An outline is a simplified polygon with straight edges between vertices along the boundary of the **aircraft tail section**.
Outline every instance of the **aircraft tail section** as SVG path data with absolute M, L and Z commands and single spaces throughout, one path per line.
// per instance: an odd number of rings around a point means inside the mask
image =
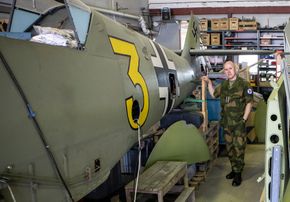
M 200 36 L 199 25 L 199 21 L 197 17 L 193 15 L 192 14 L 189 22 L 188 27 L 188 28 L 184 44 L 184 47 L 181 56 L 189 60 L 190 60 L 190 49 L 199 49 L 200 45 Z
M 286 39 L 285 42 L 286 40 L 285 51 L 289 51 L 290 47 L 290 21 L 289 21 L 284 29 L 285 39 Z

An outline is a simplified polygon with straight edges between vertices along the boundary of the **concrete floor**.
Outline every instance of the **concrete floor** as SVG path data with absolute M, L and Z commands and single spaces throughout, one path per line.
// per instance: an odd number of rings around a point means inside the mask
M 249 144 L 247 146 L 245 158 L 245 166 L 244 171 L 242 175 L 243 180 L 242 184 L 238 187 L 231 186 L 232 180 L 228 180 L 224 177 L 231 171 L 230 164 L 227 157 L 220 157 L 216 159 L 213 166 L 209 172 L 204 183 L 202 183 L 196 193 L 196 202 L 258 202 L 264 187 L 264 181 L 257 183 L 257 180 L 264 172 L 265 145 L 257 145 Z

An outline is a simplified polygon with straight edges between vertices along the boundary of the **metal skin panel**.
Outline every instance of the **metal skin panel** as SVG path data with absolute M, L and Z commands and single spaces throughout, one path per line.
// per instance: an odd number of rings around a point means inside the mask
M 271 165 L 272 151 L 274 148 L 274 146 L 281 146 L 282 150 L 281 166 L 281 170 L 280 177 L 281 175 L 280 187 L 279 200 L 282 201 L 284 193 L 284 189 L 285 189 L 288 182 L 289 173 L 288 168 L 288 151 L 287 144 L 288 146 L 288 141 L 286 126 L 286 97 L 284 85 L 283 78 L 281 77 L 274 88 L 267 102 L 266 135 L 266 143 L 265 166 L 265 195 L 266 201 L 270 201 L 271 195 L 270 185 L 271 181 L 271 171 L 272 167 Z
M 87 40 L 84 50 L 71 49 L 66 47 L 59 47 L 0 37 L 0 50 L 22 88 L 29 102 L 51 150 L 55 158 L 56 162 L 74 200 L 78 200 L 97 187 L 105 180 L 110 170 L 137 140 L 137 133 L 134 122 L 130 122 L 132 112 L 130 102 L 131 98 L 138 101 L 141 113 L 140 117 L 142 130 L 146 130 L 160 119 L 163 113 L 178 105 L 194 89 L 193 80 L 196 79 L 195 71 L 187 61 L 146 38 L 105 17 L 97 12 L 93 12 Z M 0 179 L 6 180 L 11 187 L 16 199 L 23 201 L 50 201 L 53 195 L 53 201 L 71 201 L 60 181 L 55 169 L 42 144 L 20 96 L 4 67 L 3 61 L 0 61 L 0 113 L 0 132 L 1 136 L 0 149 Z M 170 91 L 169 74 L 173 74 L 176 82 L 176 96 Z M 11 197 L 7 188 L 0 190 L 1 194 L 9 201 Z M 154 67 L 157 63 L 153 61 L 156 57 L 160 59 L 162 67 Z M 100 160 L 100 170 L 95 170 L 95 159 Z
M 266 121 L 267 105 L 265 101 L 264 100 L 260 100 L 257 105 L 257 108 L 255 113 L 254 124 L 255 133 L 256 133 L 258 140 L 259 143 L 265 143 L 265 133 L 266 127 L 265 129 Z

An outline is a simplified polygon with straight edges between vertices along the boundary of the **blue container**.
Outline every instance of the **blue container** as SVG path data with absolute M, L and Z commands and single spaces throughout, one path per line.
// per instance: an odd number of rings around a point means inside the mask
M 207 103 L 208 115 L 208 120 L 211 121 L 219 121 L 221 117 L 220 115 L 221 109 L 220 103 L 220 99 L 207 99 Z
M 220 145 L 224 145 L 225 143 L 224 135 L 224 131 L 223 127 L 220 127 L 219 130 L 219 143 Z

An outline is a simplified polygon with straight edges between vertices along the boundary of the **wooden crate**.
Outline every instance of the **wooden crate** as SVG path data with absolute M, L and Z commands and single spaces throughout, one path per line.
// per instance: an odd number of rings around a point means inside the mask
M 211 19 L 211 30 L 215 31 L 219 31 L 220 29 L 220 19 Z
M 222 18 L 221 20 L 220 18 L 219 24 L 220 22 L 219 29 L 220 30 L 229 30 L 229 22 L 228 18 Z
M 197 190 L 200 184 L 205 181 L 208 173 L 213 165 L 214 162 L 218 155 L 219 149 L 219 125 L 218 121 L 214 121 L 210 122 L 209 127 L 204 133 L 204 137 L 206 142 L 208 146 L 212 157 L 209 161 L 199 162 L 195 164 L 196 168 L 196 172 L 194 176 L 189 180 L 189 186 L 193 187 Z
M 211 33 L 211 45 L 221 45 L 221 34 L 219 33 Z
M 255 21 L 240 21 L 239 24 L 239 30 L 257 30 L 257 22 Z
M 207 136 L 205 138 L 210 151 L 211 157 L 212 155 L 212 160 L 216 159 L 218 155 L 219 149 L 219 123 L 215 121 L 211 121 L 213 122 L 210 122 L 210 126 L 208 130 L 205 135 Z
M 239 18 L 229 18 L 229 30 L 239 30 Z
M 203 45 L 210 45 L 210 34 L 208 33 L 203 33 L 202 35 L 201 33 L 201 38 Z
M 208 19 L 204 18 L 202 19 L 200 19 L 200 31 L 208 31 L 209 23 Z

